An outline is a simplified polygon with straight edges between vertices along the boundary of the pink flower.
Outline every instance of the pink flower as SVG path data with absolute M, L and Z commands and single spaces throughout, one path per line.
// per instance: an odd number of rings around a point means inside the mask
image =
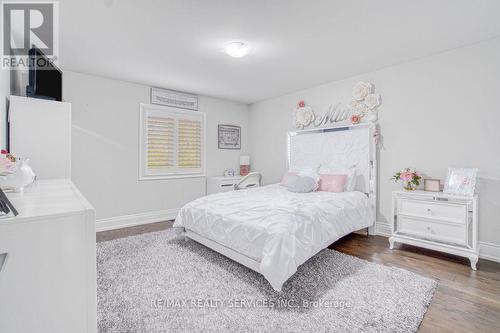
M 407 182 L 411 181 L 413 177 L 413 173 L 409 172 L 404 172 L 402 173 L 401 173 L 400 177 L 403 181 Z
M 352 115 L 350 119 L 352 124 L 356 124 L 360 123 L 361 119 L 361 116 L 357 115 Z
M 298 107 L 301 108 L 305 107 L 305 101 L 302 100 L 298 102 Z
M 16 165 L 8 158 L 0 157 L 0 173 L 10 172 L 9 171 Z

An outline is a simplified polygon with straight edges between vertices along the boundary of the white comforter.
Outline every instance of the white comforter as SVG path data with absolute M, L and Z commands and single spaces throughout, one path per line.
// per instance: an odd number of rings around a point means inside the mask
M 372 208 L 366 195 L 360 192 L 332 193 L 328 192 L 294 193 L 288 191 L 278 184 L 258 188 L 214 194 L 194 200 L 183 207 L 175 220 L 174 227 L 183 227 L 260 262 L 260 271 L 275 290 L 280 290 L 285 281 L 295 273 L 298 266 L 342 236 L 373 224 Z

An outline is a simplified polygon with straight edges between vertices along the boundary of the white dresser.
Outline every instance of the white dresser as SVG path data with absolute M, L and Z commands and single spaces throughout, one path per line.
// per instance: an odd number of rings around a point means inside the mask
M 230 177 L 222 176 L 210 176 L 212 177 L 207 177 L 206 192 L 207 195 L 215 193 L 230 191 L 234 190 L 234 186 L 244 177 L 242 176 L 234 176 Z
M 1 217 L 0 222 L 0 332 L 5 333 L 30 332 L 65 333 L 70 332 L 91 333 L 96 332 L 96 259 L 95 213 L 93 208 L 69 180 L 46 180 L 37 182 L 32 188 L 26 189 L 25 194 L 14 193 L 6 194 L 19 213 L 17 217 Z
M 431 249 L 469 258 L 472 269 L 476 270 L 476 264 L 478 260 L 478 196 L 470 197 L 463 197 L 423 191 L 394 191 L 392 195 L 393 209 L 392 235 L 389 239 L 391 250 L 396 242 L 403 243 Z

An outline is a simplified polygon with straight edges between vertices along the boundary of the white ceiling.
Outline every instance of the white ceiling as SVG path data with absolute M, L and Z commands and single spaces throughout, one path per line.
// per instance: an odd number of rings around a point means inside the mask
M 500 0 L 376 0 L 198 0 L 60 0 L 60 66 L 65 69 L 145 84 L 229 99 L 246 103 L 250 103 L 309 87 L 386 67 L 500 35 Z M 246 57 L 238 59 L 229 58 L 222 50 L 225 43 L 231 40 L 244 40 L 253 48 Z

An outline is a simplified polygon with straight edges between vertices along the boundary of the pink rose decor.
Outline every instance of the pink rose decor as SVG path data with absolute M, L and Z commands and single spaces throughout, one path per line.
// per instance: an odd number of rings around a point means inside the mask
M 0 175 L 3 175 L 14 172 L 16 167 L 16 159 L 13 155 L 6 153 L 1 152 L 3 153 L 0 156 Z
M 395 181 L 402 181 L 404 185 L 404 189 L 409 191 L 414 190 L 415 190 L 416 186 L 420 185 L 420 181 L 422 178 L 419 172 L 418 172 L 413 169 L 409 168 L 406 168 L 402 170 L 394 174 L 395 175 L 391 178 Z
M 359 124 L 361 120 L 361 116 L 359 115 L 352 115 L 350 119 L 352 124 Z

